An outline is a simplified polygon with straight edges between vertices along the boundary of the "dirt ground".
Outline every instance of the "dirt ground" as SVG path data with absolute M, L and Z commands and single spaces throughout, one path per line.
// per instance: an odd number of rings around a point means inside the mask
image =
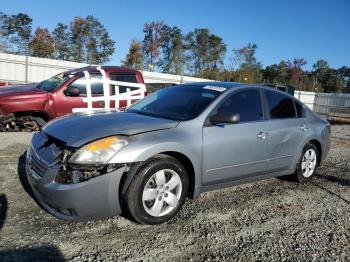
M 332 126 L 332 148 L 323 166 L 318 169 L 315 179 L 310 184 L 298 184 L 287 178 L 269 180 L 207 193 L 203 194 L 199 199 L 187 201 L 184 207 L 172 221 L 159 226 L 143 226 L 130 221 L 122 217 L 115 217 L 104 220 L 74 223 L 63 222 L 49 215 L 37 205 L 28 193 L 27 181 L 24 175 L 24 153 L 29 144 L 30 133 L 0 133 L 0 198 L 1 206 L 0 229 L 0 261 L 42 261 L 46 260 L 99 261 L 177 261 L 181 260 L 200 261 L 313 261 L 350 261 L 350 126 Z

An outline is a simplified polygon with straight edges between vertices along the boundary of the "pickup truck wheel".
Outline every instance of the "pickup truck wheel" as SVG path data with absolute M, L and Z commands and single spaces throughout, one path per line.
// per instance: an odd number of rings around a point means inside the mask
M 295 175 L 298 182 L 307 182 L 311 180 L 315 173 L 317 167 L 319 163 L 318 162 L 318 152 L 317 148 L 314 144 L 310 143 L 308 143 L 304 147 L 299 161 L 297 167 Z
M 185 201 L 187 196 L 189 185 L 188 175 L 183 165 L 178 161 L 171 157 L 160 155 L 161 157 L 152 160 L 145 164 L 144 167 L 139 170 L 133 179 L 126 193 L 126 205 L 131 216 L 138 222 L 144 224 L 160 224 L 174 217 Z

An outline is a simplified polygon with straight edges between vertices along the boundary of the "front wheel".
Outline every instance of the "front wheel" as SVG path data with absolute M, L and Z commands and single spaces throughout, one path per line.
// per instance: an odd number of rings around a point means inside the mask
M 187 196 L 189 184 L 188 175 L 183 165 L 175 159 L 169 156 L 159 155 L 159 156 L 145 164 L 144 167 L 139 170 L 133 179 L 126 193 L 126 205 L 131 216 L 137 221 L 143 224 L 160 224 L 174 217 L 184 203 Z
M 315 145 L 311 143 L 307 143 L 309 144 L 306 144 L 302 152 L 301 158 L 300 159 L 298 163 L 295 175 L 298 182 L 307 182 L 311 180 L 314 175 L 314 174 L 319 163 L 317 162 L 319 161 L 318 154 L 319 154 L 317 149 Z

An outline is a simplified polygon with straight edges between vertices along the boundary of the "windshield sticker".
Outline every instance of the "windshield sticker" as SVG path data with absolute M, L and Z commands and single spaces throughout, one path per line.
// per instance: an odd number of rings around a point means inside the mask
M 225 87 L 213 86 L 204 86 L 203 89 L 212 90 L 216 91 L 221 92 L 225 91 L 226 89 Z

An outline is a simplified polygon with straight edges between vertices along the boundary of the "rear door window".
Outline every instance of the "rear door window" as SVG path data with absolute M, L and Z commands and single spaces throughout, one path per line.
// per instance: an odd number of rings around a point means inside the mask
M 289 98 L 289 97 L 279 93 L 271 91 L 265 90 L 266 97 L 268 105 L 268 109 L 270 116 L 271 119 L 276 119 L 295 118 L 296 114 L 293 99 Z
M 223 113 L 227 112 L 236 114 L 237 112 L 240 116 L 240 122 L 247 122 L 258 121 L 263 120 L 263 113 L 261 99 L 259 90 L 246 90 L 248 91 L 243 91 L 235 94 L 230 97 L 222 103 L 217 110 L 217 113 Z
M 127 82 L 134 83 L 138 83 L 137 81 L 136 74 L 126 73 L 115 73 L 111 72 L 110 75 L 110 80 L 117 81 Z M 136 90 L 138 88 L 123 86 L 119 86 L 119 93 L 125 93 L 127 90 L 127 88 L 130 88 L 130 91 Z M 114 96 L 115 92 L 115 89 L 113 85 L 112 86 L 112 93 Z

